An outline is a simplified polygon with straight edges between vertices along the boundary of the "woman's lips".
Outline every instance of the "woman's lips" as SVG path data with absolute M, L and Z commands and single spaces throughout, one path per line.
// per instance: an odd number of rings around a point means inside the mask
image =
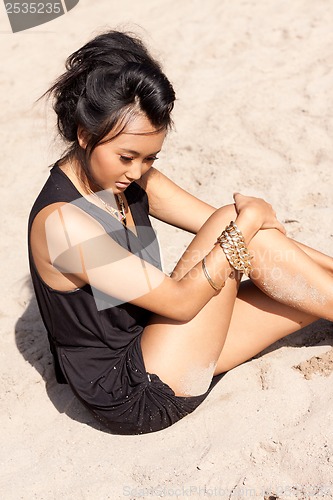
M 114 184 L 118 187 L 116 188 L 123 189 L 127 188 L 130 184 L 130 182 L 117 182 Z

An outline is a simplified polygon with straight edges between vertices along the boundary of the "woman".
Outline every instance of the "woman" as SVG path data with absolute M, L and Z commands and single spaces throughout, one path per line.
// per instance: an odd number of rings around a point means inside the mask
M 261 199 L 234 194 L 234 204 L 217 209 L 187 193 L 153 167 L 171 123 L 171 114 L 175 97 L 172 86 L 140 41 L 124 33 L 110 31 L 95 38 L 68 58 L 65 72 L 47 92 L 53 98 L 60 133 L 68 145 L 67 151 L 55 165 L 32 210 L 29 222 L 29 253 L 33 283 L 54 356 L 58 381 L 68 382 L 76 395 L 95 416 L 114 433 L 133 434 L 160 430 L 172 424 L 195 409 L 226 371 L 249 359 L 277 340 L 321 317 L 333 320 L 333 259 L 289 239 L 271 206 Z M 169 277 L 162 272 L 156 240 L 148 214 L 196 235 Z M 250 278 L 239 283 L 244 274 Z

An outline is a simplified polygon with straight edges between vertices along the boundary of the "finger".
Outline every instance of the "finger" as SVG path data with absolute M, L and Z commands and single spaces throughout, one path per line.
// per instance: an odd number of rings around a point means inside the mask
M 236 192 L 234 193 L 233 194 L 233 198 L 236 203 L 240 201 L 240 197 L 244 197 L 244 195 L 240 194 L 242 193 Z
M 276 221 L 269 224 L 264 224 L 261 229 L 276 229 L 280 231 L 281 233 L 285 235 L 286 234 L 286 230 L 284 226 L 278 221 Z
M 277 228 L 281 233 L 282 231 L 282 234 L 286 235 L 286 230 L 284 226 L 279 222 L 277 224 Z

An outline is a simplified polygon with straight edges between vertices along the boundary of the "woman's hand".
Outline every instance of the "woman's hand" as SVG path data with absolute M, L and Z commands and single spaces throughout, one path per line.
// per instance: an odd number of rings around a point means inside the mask
M 286 231 L 284 227 L 278 220 L 275 212 L 271 205 L 261 198 L 246 196 L 236 192 L 234 195 L 235 206 L 239 219 L 246 221 L 245 223 L 250 224 L 254 233 L 261 229 L 270 229 L 274 228 L 286 235 Z

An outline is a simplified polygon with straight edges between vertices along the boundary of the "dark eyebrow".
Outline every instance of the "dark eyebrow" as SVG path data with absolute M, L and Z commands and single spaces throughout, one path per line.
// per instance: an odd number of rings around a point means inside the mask
M 120 148 L 119 147 L 120 151 L 126 152 L 133 155 L 140 156 L 140 153 L 136 151 L 127 149 L 125 148 Z M 146 156 L 152 156 L 157 154 L 161 151 L 159 149 L 159 151 L 151 153 L 148 155 Z
M 124 148 L 119 148 L 121 151 L 129 153 L 133 155 L 139 155 L 139 153 L 137 151 L 131 150 Z

